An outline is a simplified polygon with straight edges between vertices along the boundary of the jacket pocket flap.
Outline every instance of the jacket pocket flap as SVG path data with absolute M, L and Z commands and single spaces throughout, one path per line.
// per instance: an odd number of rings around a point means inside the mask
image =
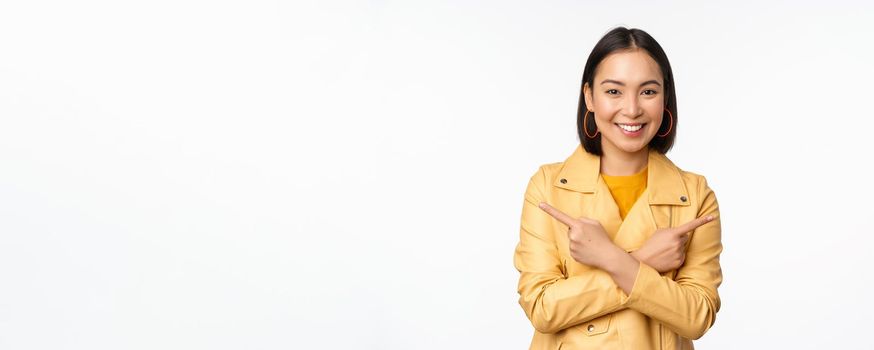
M 613 314 L 611 313 L 581 324 L 579 326 L 582 331 L 589 336 L 597 335 L 602 334 L 608 331 L 609 329 Z

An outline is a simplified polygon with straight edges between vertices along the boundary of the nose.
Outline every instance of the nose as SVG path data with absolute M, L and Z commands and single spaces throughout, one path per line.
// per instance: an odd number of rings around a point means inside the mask
M 640 102 L 637 95 L 633 94 L 629 94 L 624 98 L 622 110 L 626 117 L 636 118 L 642 115 L 643 110 L 641 107 Z

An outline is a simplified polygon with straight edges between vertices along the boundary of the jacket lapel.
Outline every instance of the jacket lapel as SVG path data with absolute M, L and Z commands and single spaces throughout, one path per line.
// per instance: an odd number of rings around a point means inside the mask
M 624 221 L 620 218 L 618 208 L 606 184 L 600 176 L 600 157 L 586 152 L 580 144 L 565 162 L 554 182 L 554 186 L 582 194 L 573 196 L 575 204 L 565 202 L 565 209 L 567 214 L 588 217 L 599 221 L 613 241 L 622 248 L 628 250 L 636 249 L 646 241 L 656 229 L 674 226 L 671 210 L 671 206 L 688 206 L 690 201 L 679 169 L 664 155 L 653 150 L 649 150 L 648 161 L 647 188 L 628 213 Z
M 648 154 L 648 163 L 647 188 L 629 212 L 614 241 L 617 245 L 629 251 L 639 248 L 652 234 L 657 229 L 675 226 L 672 208 L 676 206 L 688 206 L 690 202 L 686 188 L 679 169 L 664 155 L 652 150 Z
M 612 239 L 614 239 L 622 223 L 617 206 L 606 184 L 600 176 L 600 157 L 586 152 L 580 144 L 571 156 L 567 158 L 553 185 L 557 187 L 580 193 L 578 201 L 579 209 L 573 212 L 565 212 L 571 215 L 581 216 L 598 220 Z

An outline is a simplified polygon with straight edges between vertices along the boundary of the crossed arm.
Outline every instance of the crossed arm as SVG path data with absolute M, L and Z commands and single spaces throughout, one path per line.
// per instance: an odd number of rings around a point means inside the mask
M 659 230 L 638 250 L 631 254 L 614 245 L 597 221 L 585 218 L 573 218 L 547 204 L 541 205 L 544 199 L 541 177 L 534 176 L 529 184 L 523 206 L 520 240 L 513 261 L 520 274 L 519 285 L 520 303 L 535 328 L 542 333 L 553 333 L 574 325 L 626 308 L 631 308 L 657 320 L 686 338 L 699 339 L 712 325 L 719 307 L 719 299 L 716 289 L 721 282 L 721 272 L 718 259 L 721 249 L 718 207 L 714 194 L 702 180 L 699 190 L 703 198 L 698 218 L 678 227 Z M 577 261 L 597 268 L 578 276 L 565 277 L 551 228 L 556 219 L 568 227 L 570 255 Z M 678 268 L 677 275 L 673 280 L 658 273 Z M 682 250 L 689 239 L 688 250 Z

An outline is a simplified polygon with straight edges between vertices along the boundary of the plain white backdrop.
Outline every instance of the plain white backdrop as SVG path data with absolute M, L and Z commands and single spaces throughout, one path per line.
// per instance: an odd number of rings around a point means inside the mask
M 705 175 L 720 201 L 724 244 L 722 304 L 715 326 L 695 345 L 701 349 L 874 349 L 872 282 L 872 120 L 874 7 L 860 2 L 742 2 L 703 4 L 699 2 L 315 1 L 5 1 L 0 4 L 0 349 L 527 349 L 533 330 L 517 302 L 517 273 L 512 264 L 525 185 L 540 164 L 563 161 L 578 144 L 575 122 L 582 69 L 595 41 L 619 24 L 648 30 L 667 51 L 677 81 L 679 136 L 669 156 L 680 168 Z

